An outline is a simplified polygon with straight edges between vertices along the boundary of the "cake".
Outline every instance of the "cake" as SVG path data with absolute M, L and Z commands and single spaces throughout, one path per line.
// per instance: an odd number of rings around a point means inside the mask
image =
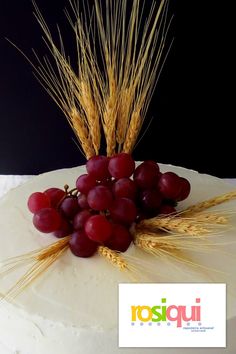
M 132 173 L 118 177 L 110 172 L 110 168 L 119 153 L 131 156 L 138 140 L 154 89 L 171 44 L 167 39 L 172 20 L 168 15 L 168 1 L 153 2 L 147 12 L 147 19 L 143 17 L 144 8 L 139 0 L 130 3 L 125 0 L 117 1 L 107 0 L 105 9 L 99 0 L 94 0 L 94 9 L 84 6 L 82 13 L 77 2 L 69 1 L 71 8 L 66 14 L 75 36 L 77 52 L 75 58 L 76 70 L 72 67 L 59 30 L 59 45 L 58 49 L 38 7 L 34 2 L 36 18 L 44 34 L 44 40 L 52 58 L 45 57 L 41 60 L 36 54 L 36 63 L 28 58 L 39 80 L 63 112 L 74 132 L 84 156 L 89 160 L 101 153 L 101 141 L 105 140 L 109 175 L 116 179 L 131 177 L 135 166 L 134 160 Z M 130 281 L 129 274 L 113 266 L 98 252 L 89 258 L 78 258 L 71 253 L 74 234 L 61 241 L 70 241 L 70 247 L 59 258 L 16 297 L 4 297 L 8 290 L 17 285 L 19 279 L 24 280 L 25 272 L 31 269 L 31 276 L 33 271 L 32 264 L 25 264 L 14 268 L 14 272 L 0 272 L 0 344 L 1 354 L 92 354 L 96 353 L 111 354 L 158 353 L 160 349 L 118 348 L 118 284 Z M 133 200 L 129 200 L 129 205 L 133 204 L 134 213 L 127 227 L 126 233 L 130 246 L 123 256 L 136 262 L 138 281 L 157 282 L 226 282 L 230 291 L 235 284 L 233 269 L 236 260 L 228 254 L 235 254 L 234 235 L 230 229 L 224 229 L 223 240 L 221 233 L 214 235 L 214 244 L 232 242 L 216 247 L 215 251 L 208 246 L 207 252 L 195 238 L 195 252 L 187 254 L 194 264 L 179 262 L 174 257 L 165 262 L 166 257 L 156 257 L 138 247 L 137 238 L 133 240 L 128 229 L 131 223 L 137 220 L 136 206 Z M 23 255 L 48 246 L 56 240 L 51 234 L 43 234 L 35 229 L 32 222 L 32 215 L 27 208 L 27 201 L 30 195 L 54 187 L 63 188 L 66 184 L 73 188 L 78 177 L 86 171 L 84 166 L 42 174 L 8 193 L 0 202 L 0 261 Z M 162 172 L 172 171 L 187 179 L 187 184 L 191 183 L 192 189 L 190 197 L 178 206 L 180 210 L 188 206 L 233 190 L 231 186 L 216 178 L 173 166 L 160 165 Z M 113 191 L 109 190 L 111 205 L 101 208 L 92 207 L 87 197 L 90 208 L 102 214 L 90 216 L 84 227 L 85 243 L 100 242 L 98 249 L 104 249 L 103 241 L 113 242 L 109 238 L 114 230 L 114 205 L 119 198 L 113 199 Z M 160 205 L 156 206 L 157 211 L 163 200 L 183 200 L 182 189 L 173 198 L 161 192 L 159 182 L 163 178 L 158 169 L 157 178 L 146 190 L 138 184 L 139 192 L 153 197 L 153 187 L 159 193 Z M 105 225 L 109 224 L 106 239 L 94 229 L 85 229 L 92 218 L 105 219 Z M 227 319 L 233 319 L 236 315 L 236 299 L 228 290 L 227 307 Z M 99 185 L 109 180 L 100 178 L 94 179 L 94 188 L 106 188 Z M 232 200 L 227 204 L 230 211 L 235 208 L 236 203 Z M 61 218 L 57 210 L 53 210 L 54 215 Z M 219 205 L 216 210 L 221 210 L 226 206 Z M 142 223 L 149 222 L 144 220 L 139 225 L 142 232 Z M 168 353 L 178 353 L 175 348 Z M 40 229 L 38 225 L 33 218 L 34 225 Z M 119 173 L 121 166 L 115 166 Z M 224 271 L 220 274 L 213 269 Z M 94 193 L 92 188 L 87 194 Z
M 1 354 L 53 354 L 87 354 L 100 353 L 109 354 L 122 353 L 126 354 L 137 353 L 166 353 L 165 349 L 118 348 L 118 284 L 124 282 L 130 282 L 129 278 L 98 255 L 85 259 L 76 257 L 68 250 L 54 264 L 27 288 L 12 302 L 6 301 L 0 303 L 0 343 L 3 347 Z M 52 187 L 63 187 L 66 183 L 73 188 L 76 178 L 85 171 L 85 167 L 76 167 L 69 169 L 63 169 L 39 175 L 23 185 L 9 192 L 0 202 L 0 260 L 24 254 L 43 247 L 56 240 L 50 235 L 41 234 L 33 227 L 32 216 L 27 209 L 27 199 L 32 192 L 43 190 Z M 225 253 L 204 253 L 195 255 L 195 259 L 204 265 L 225 271 L 227 273 L 221 273 L 191 269 L 172 260 L 169 264 L 164 264 L 161 260 L 147 256 L 132 245 L 126 253 L 139 258 L 141 264 L 148 259 L 153 269 L 158 269 L 158 274 L 162 275 L 149 274 L 148 282 L 226 282 L 228 287 L 227 310 L 227 318 L 232 320 L 236 315 L 236 300 L 230 290 L 235 284 L 235 273 L 231 270 L 235 268 L 235 259 L 231 258 Z M 178 167 L 164 165 L 160 164 L 161 172 L 172 171 L 190 180 L 192 187 L 192 191 L 190 197 L 178 206 L 182 208 L 232 190 L 232 186 L 217 178 Z M 19 269 L 15 272 L 1 276 L 0 287 L 0 293 L 4 293 L 11 286 L 15 283 L 24 270 Z M 217 210 L 228 209 L 235 209 L 236 201 L 231 201 L 226 205 L 216 206 Z M 232 254 L 236 254 L 235 243 L 223 248 Z M 234 232 L 229 230 L 226 236 L 227 241 L 234 241 Z M 178 353 L 176 349 L 167 351 L 169 353 Z M 236 221 L 232 219 L 233 227 Z

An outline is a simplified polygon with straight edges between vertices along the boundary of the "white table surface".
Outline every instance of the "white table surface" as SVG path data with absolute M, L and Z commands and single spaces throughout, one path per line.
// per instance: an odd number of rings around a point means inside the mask
M 165 348 L 157 348 L 157 354 L 236 354 L 236 337 L 235 333 L 236 327 L 236 318 L 234 318 L 227 322 L 227 348 L 177 348 L 179 349 L 171 348 L 173 349 Z M 0 197 L 7 193 L 10 189 L 14 188 L 32 178 L 34 176 L 25 176 L 27 175 L 22 176 L 14 175 L 0 175 Z M 4 346 L 0 342 L 0 354 L 16 354 L 11 352 Z M 225 179 L 226 182 L 236 185 L 236 179 Z M 148 354 L 148 348 L 145 353 Z

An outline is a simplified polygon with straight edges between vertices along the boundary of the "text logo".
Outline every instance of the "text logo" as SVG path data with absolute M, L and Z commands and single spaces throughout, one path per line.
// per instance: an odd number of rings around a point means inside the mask
M 166 306 L 167 299 L 162 297 L 161 301 L 162 305 L 152 306 L 153 307 L 143 305 L 143 306 L 137 305 L 139 306 L 131 306 L 131 322 L 135 322 L 138 320 L 142 322 L 165 322 L 167 321 L 176 322 L 177 327 L 182 327 L 183 321 L 187 322 L 192 321 L 196 321 L 201 322 L 201 306 L 197 305 L 193 306 L 189 309 L 183 305 L 172 305 Z M 200 298 L 196 298 L 196 304 L 200 304 Z
M 225 284 L 197 284 L 119 284 L 119 346 L 122 347 L 226 347 L 226 288 Z

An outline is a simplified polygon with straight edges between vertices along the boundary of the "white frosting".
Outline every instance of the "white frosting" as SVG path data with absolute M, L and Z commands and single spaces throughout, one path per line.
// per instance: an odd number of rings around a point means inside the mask
M 129 278 L 97 255 L 88 259 L 76 258 L 69 250 L 65 254 L 16 299 L 13 303 L 0 303 L 0 342 L 5 348 L 3 354 L 53 354 L 87 354 L 102 353 L 106 354 L 125 353 L 157 353 L 157 349 L 119 349 L 117 327 L 118 287 L 119 282 L 130 282 Z M 44 174 L 34 178 L 22 186 L 8 193 L 0 202 L 0 260 L 23 254 L 42 247 L 54 241 L 52 236 L 39 233 L 32 225 L 32 216 L 28 211 L 26 205 L 28 197 L 32 192 L 44 190 L 51 187 L 62 187 L 67 183 L 73 188 L 77 177 L 84 172 L 84 166 L 70 169 L 59 170 Z M 204 254 L 195 258 L 209 266 L 222 269 L 223 264 L 226 271 L 231 271 L 231 274 L 220 274 L 208 271 L 198 272 L 173 262 L 168 264 L 144 254 L 133 246 L 127 252 L 151 263 L 153 269 L 158 269 L 158 274 L 150 277 L 148 281 L 156 282 L 177 281 L 181 282 L 216 281 L 226 281 L 228 285 L 235 285 L 234 270 L 236 261 L 223 254 Z M 191 197 L 186 201 L 182 203 L 182 207 L 204 200 L 210 197 L 230 191 L 232 187 L 219 179 L 184 169 L 160 164 L 162 171 L 172 170 L 191 181 L 192 187 Z M 4 292 L 17 280 L 24 270 L 24 268 L 16 272 L 8 274 L 0 280 L 0 292 Z M 228 298 L 227 317 L 231 318 L 236 315 L 236 305 L 235 298 L 229 294 Z M 235 208 L 236 202 L 232 200 L 228 205 L 218 206 L 217 209 Z M 232 240 L 234 236 L 231 230 L 227 234 L 227 241 Z M 235 245 L 229 245 L 230 252 L 236 254 Z

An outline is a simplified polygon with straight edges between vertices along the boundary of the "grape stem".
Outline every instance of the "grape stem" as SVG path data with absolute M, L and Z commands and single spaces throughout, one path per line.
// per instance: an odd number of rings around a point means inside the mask
M 64 200 L 69 197 L 77 197 L 79 192 L 77 188 L 72 188 L 74 189 L 69 190 L 69 186 L 67 184 L 64 186 L 65 194 L 58 203 L 56 208 L 59 209 L 59 208 Z

